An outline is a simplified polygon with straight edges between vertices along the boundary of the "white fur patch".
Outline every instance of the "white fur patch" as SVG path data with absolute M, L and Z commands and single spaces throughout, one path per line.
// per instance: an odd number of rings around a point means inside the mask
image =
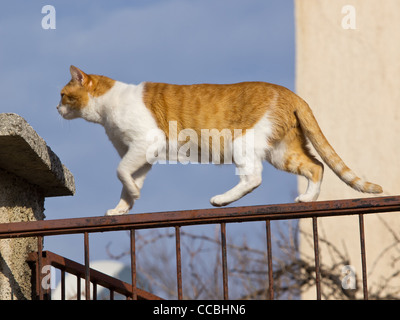
M 146 141 L 146 136 L 149 131 L 158 129 L 156 122 L 151 113 L 145 105 L 143 101 L 143 95 L 144 83 L 137 85 L 130 85 L 117 81 L 111 89 L 104 95 L 91 99 L 95 108 L 85 108 L 85 113 L 84 118 L 89 121 L 99 122 L 103 125 L 108 136 L 122 158 L 129 148 L 136 148 L 144 154 L 148 145 Z M 96 115 L 98 113 L 100 121 L 96 121 Z
M 356 178 L 358 177 L 353 173 L 355 172 L 350 171 L 346 171 L 342 176 L 342 177 L 345 181 L 349 181 L 349 182 L 355 179 Z

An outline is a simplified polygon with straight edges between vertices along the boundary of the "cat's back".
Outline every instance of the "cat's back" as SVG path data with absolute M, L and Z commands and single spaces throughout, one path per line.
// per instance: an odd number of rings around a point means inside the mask
M 264 82 L 245 82 L 230 84 L 204 84 L 180 85 L 161 83 L 145 82 L 143 92 L 143 99 L 146 106 L 151 111 L 159 126 L 165 131 L 168 127 L 169 121 L 176 121 L 178 126 L 178 130 L 189 128 L 199 131 L 202 129 L 216 129 L 220 130 L 228 128 L 245 129 L 253 127 L 258 120 L 264 115 L 269 108 L 274 107 L 280 97 L 285 94 L 290 95 L 289 90 L 281 86 Z

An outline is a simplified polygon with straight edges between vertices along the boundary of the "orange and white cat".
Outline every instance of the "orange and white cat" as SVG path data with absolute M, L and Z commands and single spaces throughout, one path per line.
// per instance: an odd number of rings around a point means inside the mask
M 107 211 L 106 215 L 116 215 L 128 213 L 139 196 L 146 175 L 155 161 L 159 159 L 159 152 L 149 152 L 149 147 L 161 151 L 168 157 L 171 139 L 170 124 L 174 123 L 178 133 L 188 128 L 199 138 L 205 129 L 236 133 L 229 135 L 231 142 L 226 135 L 221 135 L 215 140 L 210 137 L 196 141 L 190 140 L 191 147 L 215 150 L 214 145 L 225 139 L 223 146 L 218 149 L 223 160 L 227 148 L 232 152 L 232 162 L 236 165 L 240 180 L 236 186 L 223 194 L 212 197 L 210 201 L 214 206 L 223 206 L 239 199 L 256 188 L 261 184 L 262 161 L 266 160 L 279 169 L 305 176 L 308 180 L 307 191 L 296 198 L 297 202 L 315 201 L 318 197 L 323 174 L 323 164 L 312 155 L 307 146 L 307 137 L 323 160 L 335 173 L 338 177 L 351 187 L 359 191 L 369 193 L 382 193 L 382 188 L 378 185 L 364 181 L 348 168 L 328 142 L 321 131 L 307 103 L 291 91 L 281 86 L 262 82 L 247 82 L 223 85 L 212 84 L 176 85 L 161 83 L 143 82 L 137 85 L 127 84 L 103 76 L 87 74 L 72 65 L 70 69 L 72 80 L 61 90 L 61 100 L 57 108 L 62 117 L 66 119 L 80 118 L 103 125 L 108 136 L 122 159 L 117 169 L 117 175 L 123 186 L 120 200 L 116 207 Z M 251 145 L 252 153 L 235 152 L 235 149 L 241 149 L 245 143 Z M 178 147 L 188 141 L 182 139 L 178 142 Z M 251 133 L 253 139 L 245 139 Z

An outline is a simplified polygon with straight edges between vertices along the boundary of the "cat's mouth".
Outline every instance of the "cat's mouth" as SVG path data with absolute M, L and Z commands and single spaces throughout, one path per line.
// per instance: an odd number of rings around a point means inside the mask
M 57 109 L 59 113 L 63 118 L 68 120 L 76 118 L 76 116 L 73 111 L 73 110 L 69 108 L 66 106 L 62 105 L 58 105 L 57 108 Z

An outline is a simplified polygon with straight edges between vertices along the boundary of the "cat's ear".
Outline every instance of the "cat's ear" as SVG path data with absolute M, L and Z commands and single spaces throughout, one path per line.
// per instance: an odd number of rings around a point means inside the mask
M 70 71 L 72 79 L 77 81 L 82 85 L 85 83 L 88 77 L 83 71 L 76 67 L 72 65 L 70 67 Z

